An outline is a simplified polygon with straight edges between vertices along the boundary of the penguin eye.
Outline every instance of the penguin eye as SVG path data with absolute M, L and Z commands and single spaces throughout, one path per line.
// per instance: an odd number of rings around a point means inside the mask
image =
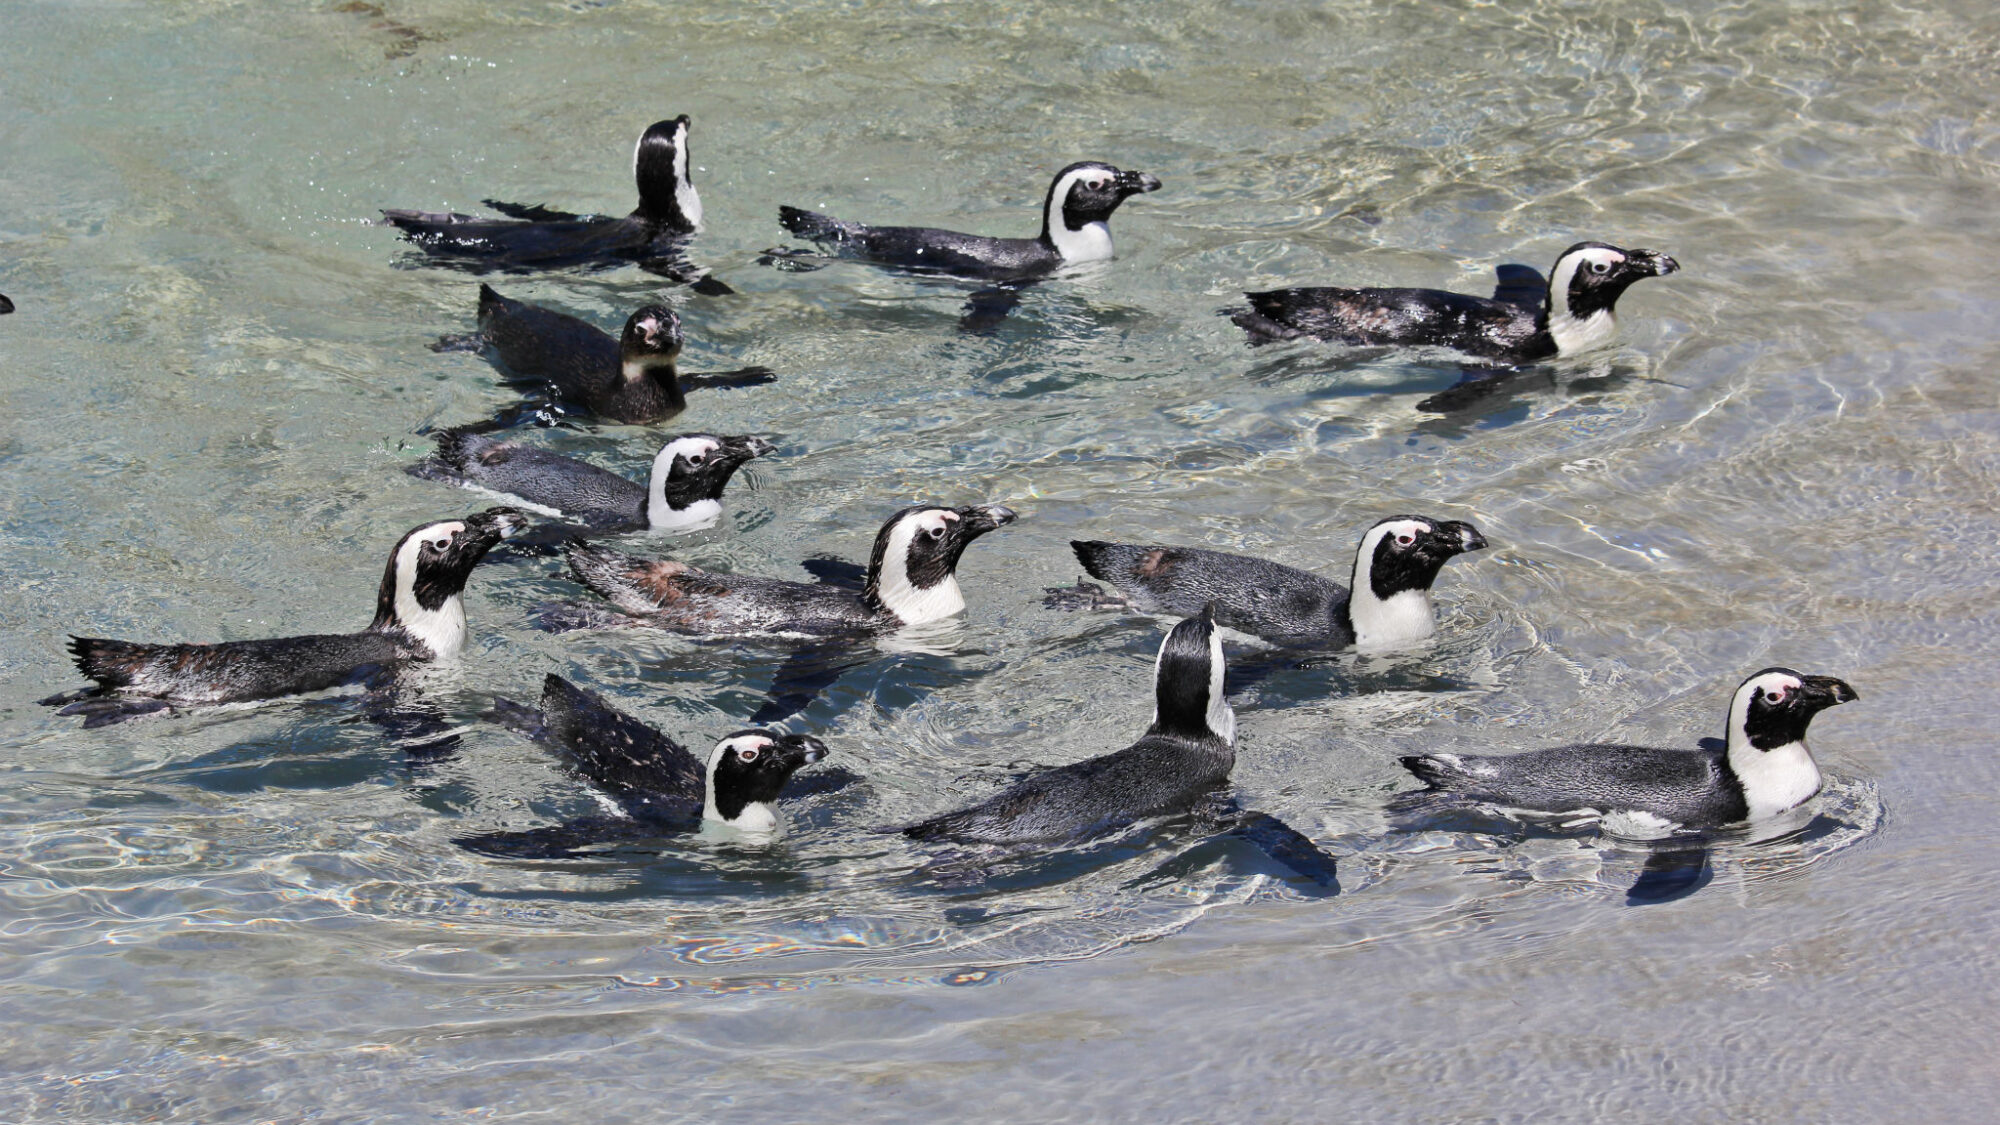
M 759 749 L 752 747 L 742 747 L 737 750 L 738 761 L 746 763 L 755 761 L 758 757 L 760 753 Z
M 1414 544 L 1416 538 L 1414 534 L 1406 532 L 1400 533 L 1396 537 L 1396 541 L 1399 546 L 1408 547 Z
M 688 455 L 686 459 L 690 465 L 700 465 L 705 459 L 705 455 L 700 453 Z
M 941 539 L 944 533 L 944 528 L 940 527 L 935 527 L 928 530 L 927 536 L 934 541 Z
M 1772 704 L 1778 704 L 1783 702 L 1786 697 L 1786 689 L 1780 688 L 1769 688 L 1766 693 L 1766 701 Z
M 1593 274 L 1602 275 L 1608 272 L 1610 267 L 1609 263 L 1601 261 L 1594 261 L 1590 263 L 1590 270 Z

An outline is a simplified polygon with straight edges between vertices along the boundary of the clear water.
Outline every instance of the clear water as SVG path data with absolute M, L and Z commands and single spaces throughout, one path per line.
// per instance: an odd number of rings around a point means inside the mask
M 2000 18 L 1985 4 L 1339 3 L 1322 5 L 810 4 L 6 5 L 0 47 L 0 286 L 21 308 L 0 322 L 4 457 L 0 834 L 0 1103 L 8 1120 L 951 1118 L 1007 1120 L 1879 1120 L 1984 1117 L 1998 1093 L 1994 871 L 1995 505 Z M 430 693 L 464 729 L 460 756 L 421 770 L 338 698 L 83 732 L 31 702 L 72 685 L 64 633 L 203 640 L 359 627 L 388 547 L 410 525 L 484 504 L 398 471 L 426 445 L 418 427 L 479 417 L 509 400 L 479 359 L 423 347 L 471 324 L 473 282 L 409 263 L 377 207 L 475 207 L 482 195 L 622 212 L 631 139 L 650 120 L 688 111 L 710 224 L 697 250 L 742 296 L 679 301 L 696 369 L 768 364 L 779 384 L 697 399 L 688 427 L 785 434 L 714 533 L 641 548 L 777 575 L 816 551 L 859 555 L 884 513 L 911 500 L 1008 502 L 1025 518 L 972 548 L 962 572 L 972 609 L 949 654 L 892 653 L 849 675 L 803 718 L 868 785 L 815 803 L 770 850 L 706 842 L 570 865 L 491 862 L 456 849 L 452 836 L 595 811 L 539 750 L 475 716 L 560 671 L 692 742 L 741 725 L 770 681 L 768 650 L 530 629 L 532 607 L 572 591 L 546 561 L 498 562 L 473 581 L 471 651 Z M 1252 853 L 1157 835 L 971 876 L 862 830 L 990 790 L 1015 769 L 1118 748 L 1143 724 L 1153 623 L 1045 611 L 1038 590 L 1073 579 L 1072 535 L 1237 547 L 1341 575 L 1359 529 L 1396 510 L 1473 519 L 1496 546 L 1446 570 L 1441 639 L 1419 651 L 1281 673 L 1241 695 L 1239 791 L 1341 856 L 1343 894 L 1311 896 Z M 1773 662 L 1842 675 L 1863 694 L 1815 728 L 1830 783 L 1794 837 L 1722 845 L 1708 887 L 1666 906 L 1625 904 L 1644 850 L 1588 836 L 1521 840 L 1386 831 L 1397 754 L 1609 737 L 1679 743 L 1716 732 L 1728 689 Z M 1668 251 L 1686 268 L 1628 295 L 1622 344 L 1443 419 L 1412 408 L 1458 375 L 1447 359 L 1295 346 L 1252 352 L 1216 312 L 1244 288 L 1318 281 L 1486 288 L 1495 262 L 1547 263 L 1583 236 Z M 840 266 L 801 276 L 757 266 L 782 201 L 851 215 L 1026 234 L 1051 170 L 1088 156 L 1156 173 L 1167 185 L 1118 214 L 1118 261 L 1036 290 L 992 338 L 954 331 L 964 289 Z M 505 280 L 502 289 L 613 325 L 660 290 L 633 270 Z M 650 435 L 612 426 L 556 441 L 637 473 Z

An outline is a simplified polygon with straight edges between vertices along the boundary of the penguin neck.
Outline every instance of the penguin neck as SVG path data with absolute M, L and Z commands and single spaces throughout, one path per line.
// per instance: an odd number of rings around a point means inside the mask
M 1375 589 L 1372 572 L 1375 550 L 1381 537 L 1369 536 L 1357 554 L 1347 610 L 1356 648 L 1386 648 L 1413 643 L 1429 637 L 1435 629 L 1435 613 L 1429 587 L 1405 589 L 1383 595 Z
M 1724 764 L 1742 789 L 1750 821 L 1768 817 L 1795 807 L 1815 795 L 1822 787 L 1822 775 L 1803 736 L 1768 750 L 1760 750 L 1753 745 L 1747 731 L 1738 722 L 1729 733 Z
M 749 800 L 739 795 L 718 793 L 715 774 L 711 768 L 706 779 L 703 815 L 705 820 L 751 835 L 767 836 L 773 834 L 777 827 L 777 815 L 767 802 Z
M 1554 344 L 1558 355 L 1574 355 L 1608 344 L 1617 335 L 1617 323 L 1614 308 L 1609 303 L 1586 308 L 1572 307 L 1570 292 L 1576 272 L 1586 259 L 1573 254 L 1559 264 L 1549 282 L 1544 323 L 1544 327 Z
M 1070 226 L 1071 216 L 1061 212 L 1056 212 L 1045 217 L 1042 240 L 1054 249 L 1064 263 L 1069 264 L 1110 260 L 1114 255 L 1112 236 L 1106 219 L 1093 219 Z
M 640 388 L 650 388 L 674 406 L 685 406 L 685 397 L 678 380 L 677 356 L 655 355 L 643 355 L 625 358 L 621 362 L 622 385 L 628 392 Z

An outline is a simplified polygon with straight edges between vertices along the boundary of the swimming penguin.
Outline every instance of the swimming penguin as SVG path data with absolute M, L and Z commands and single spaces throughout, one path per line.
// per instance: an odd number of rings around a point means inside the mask
M 1720 746 L 1691 749 L 1667 749 L 1611 744 L 1575 744 L 1504 756 L 1433 754 L 1403 757 L 1400 762 L 1431 790 L 1497 806 L 1543 812 L 1621 817 L 1648 828 L 1706 828 L 1769 817 L 1799 805 L 1820 791 L 1821 774 L 1804 738 L 1813 716 L 1823 709 L 1859 698 L 1854 688 L 1838 679 L 1773 666 L 1751 675 L 1735 691 L 1727 716 L 1726 738 Z
M 1116 587 L 1125 598 L 1105 598 L 1101 587 L 1080 581 L 1075 587 L 1050 589 L 1048 604 L 1055 608 L 1125 606 L 1143 613 L 1175 615 L 1190 613 L 1212 600 L 1218 624 L 1280 645 L 1319 648 L 1381 648 L 1409 644 L 1428 637 L 1436 626 L 1430 590 L 1442 565 L 1456 555 L 1485 548 L 1487 540 L 1469 523 L 1402 515 L 1378 521 L 1360 540 L 1352 575 L 1352 589 L 1297 569 L 1256 558 L 1201 549 L 1071 541 L 1078 560 L 1091 575 Z
M 629 316 L 619 340 L 577 317 L 505 297 L 482 283 L 478 313 L 479 331 L 471 336 L 445 338 L 438 349 L 489 347 L 511 382 L 546 386 L 563 402 L 616 422 L 646 424 L 669 419 L 686 409 L 685 388 L 742 387 L 775 381 L 768 368 L 752 367 L 731 372 L 682 376 L 676 367 L 685 339 L 677 313 L 662 305 L 646 305 Z
M 1350 345 L 1442 346 L 1476 356 L 1519 363 L 1578 354 L 1608 343 L 1616 334 L 1615 303 L 1629 285 L 1644 278 L 1667 275 L 1680 269 L 1673 258 L 1655 252 L 1587 241 L 1574 244 L 1559 256 L 1546 283 L 1534 268 L 1513 263 L 1497 268 L 1499 284 L 1492 298 L 1432 289 L 1394 288 L 1299 288 L 1247 293 L 1250 310 L 1230 310 L 1232 320 L 1250 333 L 1252 345 L 1305 336 Z
M 1124 750 L 1032 774 L 983 802 L 905 827 L 901 834 L 916 839 L 1008 844 L 1073 840 L 1101 833 L 1144 818 L 1184 812 L 1226 782 L 1235 761 L 1235 715 L 1223 697 L 1225 662 L 1211 610 L 1178 623 L 1163 641 L 1155 661 L 1155 717 L 1142 737 Z
M 43 705 L 62 706 L 61 714 L 85 714 L 87 727 L 106 725 L 179 705 L 207 705 L 267 699 L 367 681 L 407 664 L 454 658 L 464 643 L 467 627 L 461 595 L 470 572 L 495 544 L 527 525 L 525 513 L 500 506 L 459 519 L 428 523 L 406 533 L 391 552 L 379 588 L 375 618 L 365 630 L 351 634 L 302 636 L 202 644 L 152 644 L 72 636 L 70 650 L 80 671 L 98 685 L 42 699 Z
M 631 530 L 684 531 L 710 526 L 720 517 L 723 491 L 739 467 L 776 447 L 757 436 L 720 436 L 698 432 L 668 439 L 654 458 L 650 482 L 645 486 L 579 460 L 466 429 L 435 432 L 438 449 L 432 457 L 406 469 L 412 475 L 491 491 L 541 507 L 602 532 Z
M 1042 230 L 1035 238 L 997 238 L 919 227 L 873 227 L 787 206 L 780 207 L 780 223 L 789 231 L 835 255 L 914 271 L 993 281 L 1020 281 L 1044 276 L 1063 266 L 1110 259 L 1114 253 L 1107 221 L 1129 195 L 1156 191 L 1162 184 L 1156 177 L 1089 160 L 1070 164 L 1055 175 L 1045 200 Z
M 506 218 L 480 218 L 460 213 L 386 209 L 381 213 L 410 240 L 439 262 L 476 273 L 636 263 L 646 270 L 721 293 L 733 292 L 686 261 L 682 248 L 702 223 L 702 204 L 688 174 L 689 117 L 656 122 L 641 135 L 634 152 L 634 170 L 639 196 L 637 208 L 625 217 L 577 215 L 548 208 L 484 201 Z
M 567 554 L 570 571 L 576 580 L 633 616 L 628 622 L 699 636 L 791 635 L 831 636 L 890 631 L 946 619 L 966 608 L 954 571 L 963 551 L 974 539 L 1015 521 L 1017 513 L 1001 505 L 958 507 L 916 506 L 900 510 L 882 526 L 875 541 L 864 588 L 857 592 L 838 586 L 711 572 L 671 560 L 649 560 L 586 544 L 574 545 Z
M 657 837 L 696 830 L 705 821 L 731 828 L 751 838 L 769 838 L 779 827 L 773 803 L 809 787 L 792 785 L 795 771 L 824 759 L 828 750 L 817 738 L 768 730 L 741 730 L 719 739 L 704 763 L 672 739 L 555 674 L 547 675 L 537 710 L 497 699 L 494 715 L 511 728 L 556 749 L 568 766 L 616 802 L 625 818 L 596 818 L 522 832 L 500 832 L 460 838 L 456 842 L 474 852 L 516 858 L 564 858 L 582 847 L 625 839 Z

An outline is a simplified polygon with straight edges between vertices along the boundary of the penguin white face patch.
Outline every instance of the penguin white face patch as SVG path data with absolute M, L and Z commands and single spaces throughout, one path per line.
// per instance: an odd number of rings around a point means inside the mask
M 429 648 L 435 658 L 444 659 L 457 655 L 467 634 L 461 595 L 453 593 L 437 609 L 427 609 L 417 599 L 415 589 L 420 568 L 428 556 L 433 558 L 449 550 L 459 535 L 466 531 L 463 521 L 444 521 L 412 532 L 397 553 L 394 607 L 397 620 L 406 632 Z
M 1067 263 L 1075 263 L 1108 260 L 1113 257 L 1113 247 L 1108 225 L 1101 221 L 1086 222 L 1079 228 L 1069 228 L 1062 210 L 1074 189 L 1080 184 L 1087 184 L 1095 190 L 1107 186 L 1115 174 L 1108 169 L 1087 167 L 1069 172 L 1057 182 L 1049 197 L 1045 222 L 1049 235 L 1062 259 Z
M 909 625 L 925 624 L 962 612 L 966 606 L 954 574 L 947 572 L 940 581 L 928 587 L 918 588 L 911 579 L 908 562 L 911 552 L 921 540 L 940 543 L 962 517 L 951 509 L 926 509 L 905 515 L 891 531 L 885 546 L 877 586 L 877 594 L 883 605 Z
M 746 764 L 755 762 L 774 746 L 773 740 L 760 735 L 742 735 L 719 741 L 712 751 L 706 768 L 704 820 L 725 824 L 749 834 L 766 835 L 776 831 L 777 814 L 764 802 L 748 802 L 734 819 L 725 818 L 719 810 L 716 792 L 716 771 L 726 757 L 734 757 L 736 761 Z
M 1429 521 L 1414 518 L 1381 522 L 1365 534 L 1357 550 L 1348 610 L 1356 636 L 1356 648 L 1382 648 L 1412 643 L 1430 636 L 1435 627 L 1435 615 L 1429 589 L 1402 590 L 1385 599 L 1376 595 L 1373 586 L 1373 570 L 1377 551 L 1385 539 L 1391 541 L 1391 550 L 1414 549 L 1423 537 L 1436 529 Z
M 1805 685 L 1798 677 L 1782 671 L 1768 671 L 1743 683 L 1732 698 L 1729 719 L 1727 756 L 1729 764 L 1742 786 L 1750 819 L 1754 820 L 1791 809 L 1817 793 L 1821 785 L 1821 774 L 1803 738 L 1763 751 L 1752 745 L 1748 728 L 1749 712 L 1754 703 L 1782 706 L 1794 700 Z
M 1559 354 L 1570 355 L 1593 349 L 1609 342 L 1616 334 L 1615 314 L 1608 308 L 1598 310 L 1581 319 L 1572 312 L 1569 297 L 1572 285 L 1580 270 L 1599 275 L 1606 274 L 1627 260 L 1627 254 L 1611 247 L 1585 247 L 1565 254 L 1557 263 L 1550 279 L 1548 325 Z

